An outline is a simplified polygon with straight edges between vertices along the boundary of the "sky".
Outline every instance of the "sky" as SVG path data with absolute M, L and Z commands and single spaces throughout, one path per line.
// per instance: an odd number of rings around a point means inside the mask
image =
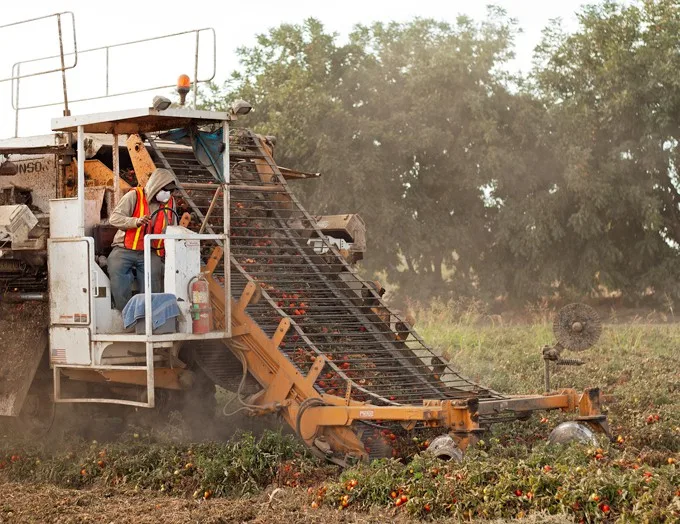
M 106 50 L 83 52 L 90 49 L 192 30 L 214 28 L 216 39 L 214 46 L 211 30 L 199 32 L 199 79 L 209 79 L 214 73 L 216 81 L 223 82 L 239 64 L 235 52 L 238 47 L 254 45 L 257 35 L 282 23 L 298 23 L 308 17 L 318 18 L 329 31 L 337 32 L 342 40 L 357 23 L 368 24 L 374 21 L 407 21 L 417 17 L 454 21 L 461 13 L 478 20 L 484 17 L 487 3 L 472 0 L 424 1 L 345 0 L 338 2 L 315 0 L 259 0 L 255 2 L 180 2 L 176 1 L 123 3 L 85 1 L 25 0 L 21 2 L 3 2 L 0 12 L 0 26 L 61 11 L 74 12 L 78 58 L 77 65 L 66 74 L 71 114 L 77 114 L 148 106 L 155 94 L 168 94 L 171 89 L 160 89 L 150 92 L 79 103 L 73 100 L 106 95 L 107 91 Z M 157 41 L 110 48 L 108 52 L 108 94 L 173 84 L 179 74 L 186 73 L 193 77 L 196 37 L 195 32 Z M 22 62 L 59 54 L 56 17 L 0 29 L 0 139 L 15 136 L 15 118 L 11 83 L 1 80 L 12 77 L 12 65 L 22 61 L 21 73 L 42 71 L 55 68 L 55 61 Z M 576 27 L 576 13 L 584 2 L 580 0 L 495 0 L 494 4 L 503 8 L 517 21 L 523 32 L 516 40 L 516 58 L 511 67 L 525 71 L 530 68 L 533 48 L 539 43 L 542 29 L 554 18 L 561 18 L 563 27 L 568 31 Z M 21 79 L 18 106 L 23 107 L 58 102 L 63 99 L 60 74 Z M 50 118 L 61 116 L 63 105 L 19 111 L 19 136 L 50 133 Z M 63 17 L 64 47 L 67 52 L 73 50 L 74 40 L 70 14 Z M 73 63 L 72 55 L 66 57 L 67 66 Z

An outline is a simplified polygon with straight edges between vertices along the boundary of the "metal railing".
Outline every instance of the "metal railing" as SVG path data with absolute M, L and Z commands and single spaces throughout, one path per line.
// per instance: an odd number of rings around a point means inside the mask
M 198 84 L 211 82 L 216 77 L 216 36 L 214 28 L 197 29 L 98 47 L 64 54 L 62 46 L 59 55 L 50 56 L 15 62 L 12 67 L 12 75 L 9 79 L 12 83 L 12 94 L 11 98 L 12 108 L 15 113 L 15 136 L 18 136 L 19 113 L 22 111 L 61 105 L 62 101 L 56 101 L 30 105 L 20 105 L 21 86 L 19 79 L 37 75 L 37 74 L 23 75 L 21 73 L 22 66 L 29 64 L 60 58 L 63 65 L 66 57 L 74 56 L 74 66 L 59 68 L 38 74 L 45 74 L 51 72 L 62 71 L 64 90 L 64 109 L 66 115 L 70 114 L 68 108 L 68 103 L 78 103 L 165 89 L 174 88 L 175 84 L 166 84 L 112 92 L 110 85 L 111 72 L 110 67 L 110 59 L 113 50 L 131 46 L 189 35 L 195 35 L 195 41 L 193 71 L 193 108 L 196 109 L 198 90 Z M 105 89 L 103 94 L 68 100 L 66 84 L 65 70 L 75 67 L 77 57 L 103 51 L 105 63 Z M 212 39 L 212 69 L 205 78 L 198 78 L 200 42 L 202 33 L 206 33 Z
M 15 98 L 14 94 L 16 85 L 16 105 L 19 106 L 19 91 L 20 79 L 25 79 L 31 77 L 46 75 L 52 73 L 61 72 L 62 80 L 62 89 L 64 109 L 64 114 L 69 114 L 66 75 L 67 70 L 75 68 L 78 62 L 78 57 L 77 42 L 75 24 L 75 17 L 72 11 L 67 11 L 53 14 L 3 25 L 0 26 L 0 32 L 1 30 L 55 17 L 57 22 L 57 29 L 59 45 L 59 54 L 51 57 L 51 59 L 60 58 L 60 67 L 27 73 L 22 74 L 20 64 L 25 63 L 40 61 L 40 59 L 15 63 L 12 68 L 12 73 L 10 77 L 4 78 L 0 78 L 0 83 L 11 81 L 12 102 L 13 110 L 15 105 Z M 62 26 L 62 17 L 70 17 L 73 35 L 73 53 L 64 54 L 64 44 Z M 15 131 L 14 136 L 18 137 L 19 115 L 19 111 L 15 109 Z M 73 56 L 73 64 L 66 65 L 65 56 Z M 61 104 L 61 101 L 56 104 Z
M 4 29 L 56 17 L 60 51 L 60 53 L 49 58 L 57 58 L 61 58 L 61 67 L 31 73 L 21 74 L 19 69 L 15 72 L 15 67 L 12 68 L 12 76 L 4 78 L 0 78 L 0 83 L 8 81 L 16 81 L 22 78 L 26 78 L 36 76 L 68 70 L 76 67 L 78 59 L 77 43 L 75 25 L 75 19 L 74 15 L 70 10 L 62 12 L 8 24 L 0 25 L 0 32 Z M 66 66 L 65 63 L 63 49 L 62 16 L 68 16 L 71 20 L 73 35 L 73 46 L 74 52 L 69 54 L 74 56 L 73 64 Z M 22 62 L 25 63 L 30 62 L 34 60 Z
M 232 336 L 231 315 L 231 293 L 228 275 L 225 281 L 224 292 L 224 317 L 221 321 L 224 329 L 217 329 L 202 334 L 186 333 L 154 334 L 153 325 L 153 312 L 151 266 L 151 242 L 155 240 L 165 240 L 219 241 L 228 246 L 229 236 L 224 234 L 203 234 L 189 233 L 187 234 L 149 234 L 144 236 L 144 272 L 145 282 L 144 299 L 145 303 L 144 334 L 130 334 L 126 333 L 92 336 L 92 340 L 106 340 L 118 342 L 141 342 L 145 344 L 145 363 L 141 365 L 100 364 L 92 357 L 89 364 L 65 364 L 53 363 L 54 393 L 54 403 L 105 403 L 150 408 L 155 407 L 155 360 L 159 357 L 154 351 L 156 343 L 196 340 L 201 341 L 227 339 Z M 77 397 L 66 397 L 62 395 L 61 372 L 68 369 L 107 371 L 144 371 L 146 376 L 146 396 L 144 400 L 136 400 L 100 397 L 85 398 Z M 223 201 L 228 209 L 229 193 L 227 188 Z M 86 240 L 93 244 L 93 239 Z
M 224 329 L 200 334 L 153 334 L 152 286 L 152 278 L 150 269 L 144 272 L 145 282 L 145 331 L 144 340 L 148 343 L 177 340 L 203 340 L 231 338 L 231 312 L 230 303 L 231 293 L 228 276 L 225 274 L 224 298 L 225 304 L 223 323 Z M 155 240 L 176 240 L 205 241 L 219 241 L 224 245 L 228 245 L 229 237 L 224 234 L 197 234 L 192 232 L 187 234 L 148 234 L 144 236 L 144 268 L 151 268 L 151 242 Z M 224 193 L 224 202 L 228 202 L 228 189 Z

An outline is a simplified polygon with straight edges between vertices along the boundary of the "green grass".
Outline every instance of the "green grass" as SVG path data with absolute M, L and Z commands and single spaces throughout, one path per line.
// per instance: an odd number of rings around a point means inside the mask
M 423 518 L 451 517 L 463 520 L 486 518 L 516 518 L 544 513 L 561 514 L 580 521 L 677 522 L 680 516 L 680 324 L 606 324 L 598 345 L 583 353 L 566 353 L 564 357 L 585 359 L 584 366 L 561 368 L 552 378 L 553 389 L 572 387 L 579 389 L 597 386 L 612 400 L 604 405 L 616 442 L 600 441 L 600 448 L 575 445 L 564 448 L 549 445 L 546 440 L 551 429 L 570 416 L 551 412 L 540 422 L 541 414 L 526 422 L 496 425 L 477 449 L 469 451 L 463 464 L 441 464 L 423 455 L 406 465 L 392 460 L 359 467 L 344 472 L 339 482 L 330 483 L 314 497 L 327 504 L 363 508 L 381 507 Z M 497 319 L 485 317 L 473 308 L 462 311 L 456 306 L 437 305 L 418 314 L 418 331 L 438 352 L 448 356 L 453 366 L 476 381 L 506 394 L 542 393 L 543 389 L 542 345 L 555 343 L 548 315 L 537 315 L 536 322 L 526 325 L 500 325 Z M 408 497 L 406 504 L 396 507 L 392 492 Z
M 543 443 L 535 445 L 531 451 L 504 452 L 499 439 L 492 437 L 479 448 L 470 451 L 462 464 L 440 462 L 425 455 L 419 456 L 407 465 L 394 461 L 379 461 L 343 472 L 340 481 L 330 483 L 315 496 L 328 505 L 366 509 L 380 507 L 422 518 L 452 517 L 465 520 L 500 518 L 520 518 L 534 513 L 564 514 L 573 519 L 586 521 L 675 522 L 680 518 L 680 472 L 676 466 L 659 462 L 655 465 L 639 457 L 605 445 L 602 449 L 578 446 L 556 447 Z M 404 496 L 407 502 L 397 508 L 397 501 Z
M 495 425 L 476 449 L 469 450 L 463 464 L 441 464 L 426 456 L 416 456 L 412 462 L 380 461 L 341 472 L 310 457 L 294 437 L 266 431 L 260 439 L 243 433 L 224 443 L 185 444 L 181 439 L 164 440 L 152 436 L 128 437 L 116 443 L 69 442 L 66 447 L 49 450 L 38 445 L 0 440 L 0 478 L 80 487 L 95 483 L 160 491 L 183 496 L 248 496 L 270 485 L 295 488 L 308 504 L 372 511 L 382 511 L 389 517 L 398 515 L 429 519 L 450 518 L 463 520 L 529 517 L 550 514 L 590 522 L 680 522 L 680 324 L 606 324 L 600 342 L 588 351 L 567 356 L 585 359 L 585 366 L 562 368 L 553 378 L 553 388 L 598 386 L 613 400 L 605 405 L 616 442 L 602 441 L 598 447 L 552 447 L 545 441 L 551 429 L 569 416 L 561 413 L 538 414 L 529 421 Z M 542 345 L 554 342 L 548 317 L 539 311 L 531 325 L 502 325 L 498 318 L 488 318 L 471 308 L 466 310 L 436 304 L 418 315 L 418 332 L 464 374 L 503 393 L 518 394 L 543 392 Z M 408 500 L 397 507 L 392 493 Z M 312 485 L 309 494 L 301 490 Z
M 565 352 L 564 357 L 583 359 L 586 365 L 575 367 L 561 367 L 552 377 L 552 389 L 572 387 L 579 389 L 597 386 L 612 400 L 607 406 L 610 423 L 617 436 L 622 435 L 627 444 L 641 449 L 646 446 L 661 451 L 680 452 L 680 324 L 605 324 L 601 338 L 595 346 L 581 353 Z M 452 365 L 471 378 L 502 393 L 515 394 L 539 393 L 543 392 L 543 364 L 540 350 L 544 344 L 554 343 L 551 324 L 544 322 L 527 325 L 493 326 L 476 318 L 476 322 L 455 322 L 445 317 L 446 313 L 436 309 L 425 311 L 420 315 L 419 332 L 438 351 L 448 356 Z M 648 425 L 647 418 L 651 415 L 659 415 L 660 420 Z
M 210 495 L 238 497 L 257 493 L 273 483 L 282 481 L 294 486 L 302 482 L 322 466 L 306 452 L 303 445 L 293 437 L 267 430 L 259 439 L 246 433 L 236 435 L 227 443 L 175 443 L 156 439 L 148 434 L 131 433 L 114 443 L 75 441 L 50 449 L 23 441 L 0 441 L 0 471 L 8 480 L 51 483 L 64 487 L 82 487 L 97 483 L 131 487 L 135 489 L 150 489 L 175 494 L 201 496 L 208 491 Z

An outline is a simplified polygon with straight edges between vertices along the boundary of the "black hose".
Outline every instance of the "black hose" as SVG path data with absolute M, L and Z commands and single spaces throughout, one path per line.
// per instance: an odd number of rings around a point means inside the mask
M 153 227 L 152 225 L 154 217 L 160 212 L 165 212 L 169 211 L 173 213 L 177 220 L 177 224 L 179 224 L 181 219 L 179 215 L 175 209 L 169 207 L 165 208 L 159 208 L 153 212 L 150 216 L 149 222 L 145 225 L 145 234 L 149 234 L 153 231 L 149 229 Z

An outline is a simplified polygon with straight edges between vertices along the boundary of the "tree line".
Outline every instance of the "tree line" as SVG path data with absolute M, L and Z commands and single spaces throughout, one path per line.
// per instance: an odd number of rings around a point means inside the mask
M 463 297 L 520 302 L 558 295 L 565 298 L 617 293 L 630 300 L 676 301 L 680 296 L 680 182 L 677 170 L 680 132 L 680 3 L 676 0 L 642 0 L 630 5 L 607 1 L 580 9 L 577 29 L 567 34 L 556 20 L 545 28 L 528 73 L 514 73 L 509 66 L 519 27 L 503 10 L 491 7 L 482 21 L 461 16 L 453 23 L 427 19 L 356 26 L 345 42 L 313 18 L 296 25 L 283 24 L 259 36 L 256 45 L 239 49 L 241 68 L 223 85 L 213 85 L 201 95 L 203 106 L 222 110 L 234 98 L 247 99 L 256 108 L 242 123 L 264 134 L 277 135 L 276 157 L 278 164 L 323 173 L 319 180 L 292 184 L 307 207 L 315 214 L 359 212 L 368 225 L 368 253 L 362 269 L 369 275 L 379 273 L 409 298 Z

